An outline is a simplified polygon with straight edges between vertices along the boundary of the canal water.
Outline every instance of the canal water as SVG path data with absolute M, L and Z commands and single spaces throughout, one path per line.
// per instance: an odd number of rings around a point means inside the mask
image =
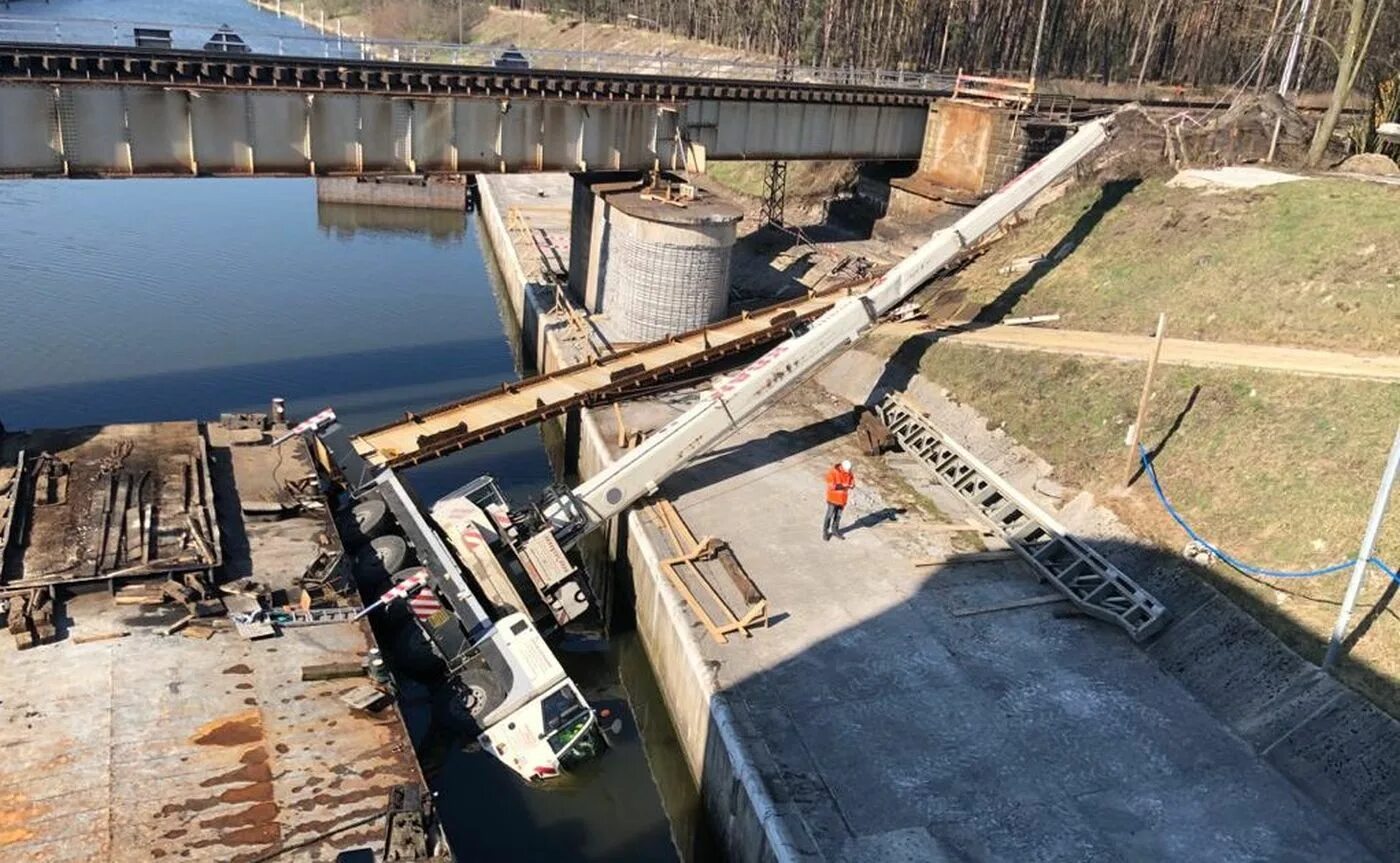
M 365 428 L 399 417 L 405 409 L 451 401 L 516 378 L 520 373 L 507 336 L 512 325 L 474 217 L 450 213 L 317 205 L 313 181 L 290 179 L 201 179 L 197 180 L 0 181 L 0 422 L 11 429 L 214 417 L 227 410 L 265 410 L 270 397 L 282 396 L 295 417 L 333 406 L 346 430 Z M 648 760 L 671 759 L 661 774 L 676 776 L 678 752 L 643 654 L 625 633 L 605 652 L 564 656 L 564 662 L 591 700 L 622 720 L 613 749 L 577 774 L 545 787 L 526 786 L 483 753 L 454 749 L 438 759 L 430 778 L 451 843 L 465 861 L 665 861 L 679 857 Z M 527 429 L 407 472 L 410 482 L 427 500 L 489 472 L 515 500 L 529 499 L 554 479 L 538 430 Z M 135 0 L 12 0 L 8 16 L 208 21 L 261 31 L 301 29 L 235 0 L 172 4 Z M 407 704 L 406 711 L 417 742 L 428 732 L 427 705 Z M 694 810 L 693 792 L 679 786 L 666 791 L 671 810 Z M 639 715 L 647 729 L 645 747 L 637 727 Z M 681 835 L 692 832 L 683 814 Z M 634 710 L 627 693 L 640 693 Z

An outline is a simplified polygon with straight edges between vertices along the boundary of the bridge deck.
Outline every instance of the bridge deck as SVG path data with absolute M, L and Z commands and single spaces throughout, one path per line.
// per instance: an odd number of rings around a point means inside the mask
M 0 43 L 0 81 L 115 83 L 214 88 L 352 92 L 401 95 L 523 97 L 557 100 L 638 100 L 664 103 L 693 100 L 749 101 L 901 106 L 926 106 L 947 91 L 830 83 L 709 79 L 651 74 L 477 67 L 443 63 L 410 63 L 373 59 L 320 58 L 102 46 L 82 46 L 35 43 Z

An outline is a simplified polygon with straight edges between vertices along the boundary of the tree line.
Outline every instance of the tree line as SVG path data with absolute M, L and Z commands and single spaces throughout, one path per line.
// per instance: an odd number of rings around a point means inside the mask
M 1210 85 L 1277 86 L 1304 0 L 861 0 L 508 0 L 510 6 L 605 22 L 657 27 L 670 33 L 816 66 L 868 68 L 958 70 L 1029 75 L 1043 13 L 1039 76 L 1098 80 L 1108 83 L 1151 81 L 1194 87 Z M 1371 58 L 1361 80 L 1390 78 L 1400 71 L 1400 14 L 1385 8 L 1387 0 L 1308 0 L 1295 80 L 1308 89 L 1331 89 L 1357 4 L 1362 7 L 1362 37 L 1373 27 Z

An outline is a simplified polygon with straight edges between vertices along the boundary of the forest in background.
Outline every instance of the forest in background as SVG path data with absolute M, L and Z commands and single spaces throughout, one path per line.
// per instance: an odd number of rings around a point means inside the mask
M 1375 123 L 1400 120 L 1400 0 L 502 0 L 500 8 L 543 13 L 558 21 L 577 20 L 659 31 L 796 64 L 835 67 L 957 71 L 1029 76 L 1033 59 L 1040 79 L 1074 79 L 1131 87 L 1149 82 L 1172 86 L 1264 92 L 1278 88 L 1301 14 L 1303 19 L 1292 90 L 1331 91 L 1336 109 L 1353 93 L 1372 103 Z M 393 37 L 452 41 L 482 19 L 488 6 L 481 0 L 316 0 L 331 15 L 352 14 L 363 19 L 372 33 Z M 1359 128 L 1353 150 L 1383 149 L 1366 128 Z M 1319 139 L 1330 138 L 1337 116 L 1324 118 Z
M 1042 4 L 1036 0 L 511 0 L 510 7 L 615 23 L 650 24 L 677 35 L 821 66 L 903 69 L 934 69 L 1029 74 Z M 1039 68 L 1041 76 L 1094 79 L 1106 82 L 1158 81 L 1187 86 L 1277 84 L 1303 0 L 1044 0 L 1045 20 Z M 1305 89 L 1331 89 L 1347 31 L 1353 0 L 1312 0 L 1304 26 L 1297 77 Z M 1367 71 L 1373 81 L 1400 73 L 1400 11 L 1379 0 L 1364 4 L 1363 29 L 1375 28 Z

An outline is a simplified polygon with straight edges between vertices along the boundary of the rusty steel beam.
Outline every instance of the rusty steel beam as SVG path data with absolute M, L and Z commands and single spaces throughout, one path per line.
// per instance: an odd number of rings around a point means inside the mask
M 650 387 L 674 383 L 686 372 L 786 337 L 795 326 L 819 316 L 838 299 L 864 286 L 868 281 L 855 281 L 729 319 L 661 341 L 621 351 L 598 360 L 511 383 L 502 384 L 500 388 L 420 413 L 407 413 L 404 419 L 363 432 L 351 439 L 357 454 L 376 467 L 400 468 L 420 464 L 565 413 L 572 408 L 605 406 Z

